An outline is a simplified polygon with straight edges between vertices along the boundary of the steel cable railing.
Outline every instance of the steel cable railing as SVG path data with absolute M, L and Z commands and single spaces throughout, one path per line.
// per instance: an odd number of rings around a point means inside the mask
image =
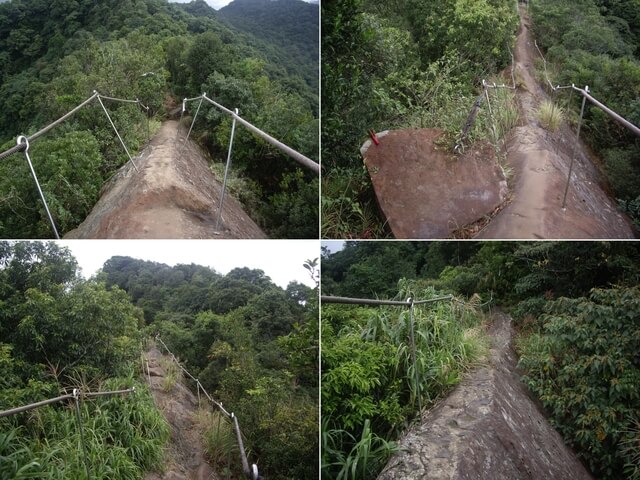
M 101 392 L 84 392 L 74 387 L 73 393 L 63 395 L 53 398 L 18 407 L 4 411 L 0 411 L 0 418 L 22 413 L 45 406 L 64 401 L 70 399 L 74 399 L 75 412 L 76 420 L 82 446 L 84 463 L 87 479 L 91 478 L 89 466 L 88 455 L 81 414 L 80 409 L 80 399 L 87 398 L 109 396 L 119 395 L 128 393 L 132 393 L 136 391 L 135 386 L 129 389 Z
M 133 166 L 138 172 L 138 169 L 122 138 L 103 103 L 101 99 L 137 104 L 148 111 L 150 109 L 143 105 L 138 99 L 134 100 L 128 100 L 105 96 L 100 95 L 95 89 L 92 95 L 84 101 L 62 116 L 28 137 L 21 135 L 17 137 L 17 145 L 3 152 L 0 152 L 0 160 L 18 152 L 23 151 L 39 193 L 56 238 L 60 238 L 52 215 L 49 208 L 29 155 L 30 142 L 35 140 L 70 117 L 82 108 L 90 103 L 96 98 L 99 102 L 107 118 Z M 147 117 L 147 138 L 149 135 L 148 115 Z
M 231 419 L 233 423 L 241 458 L 242 468 L 246 477 L 251 480 L 259 480 L 258 468 L 256 464 L 252 464 L 250 469 L 245 449 L 241 431 L 237 417 L 233 412 L 229 413 L 220 402 L 215 401 L 211 396 L 204 388 L 198 379 L 195 377 L 185 368 L 181 364 L 165 343 L 162 340 L 158 334 L 154 338 L 159 341 L 166 351 L 171 357 L 175 364 L 191 379 L 195 382 L 198 390 L 198 398 L 200 395 L 200 389 L 204 393 L 208 400 L 212 403 L 226 416 Z

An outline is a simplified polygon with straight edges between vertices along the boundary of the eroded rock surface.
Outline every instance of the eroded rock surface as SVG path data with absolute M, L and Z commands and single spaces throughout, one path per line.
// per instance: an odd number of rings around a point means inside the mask
M 541 127 L 537 114 L 539 103 L 549 98 L 535 79 L 534 60 L 538 55 L 530 31 L 530 21 L 525 7 L 520 3 L 521 26 L 518 34 L 515 52 L 515 69 L 523 84 L 516 92 L 523 124 L 512 131 L 507 146 L 507 159 L 514 172 L 514 198 L 488 225 L 476 238 L 497 239 L 581 239 L 634 238 L 633 228 L 628 218 L 618 210 L 616 202 L 607 195 L 604 178 L 596 166 L 588 148 L 576 138 L 575 132 L 565 124 L 556 132 L 551 133 Z M 576 144 L 576 156 L 567 197 L 566 208 L 562 208 L 565 188 Z
M 591 476 L 572 451 L 564 445 L 562 438 L 548 423 L 530 396 L 516 369 L 516 358 L 511 346 L 512 329 L 510 318 L 499 311 L 493 315 L 494 322 L 491 329 L 492 345 L 489 364 L 475 370 L 443 401 L 424 415 L 421 425 L 413 428 L 398 442 L 404 451 L 392 457 L 378 480 L 428 479 L 435 480 L 515 480 L 533 479 L 592 480 Z
M 168 392 L 163 389 L 165 371 L 161 360 L 163 356 L 155 346 L 145 356 L 149 363 L 150 385 L 154 401 L 169 423 L 171 430 L 171 437 L 166 454 L 167 462 L 163 473 L 146 473 L 143 480 L 217 480 L 222 477 L 217 476 L 205 458 L 201 437 L 195 419 L 195 414 L 198 408 L 198 402 L 193 393 L 181 383 L 177 382 Z M 167 361 L 171 361 L 169 357 L 165 357 Z
M 207 238 L 266 238 L 258 226 L 244 211 L 240 203 L 228 191 L 224 201 L 222 219 L 218 232 L 215 227 L 222 186 L 210 171 L 206 157 L 190 139 L 185 145 L 186 131 L 180 130 L 177 121 L 167 121 L 140 156 L 134 159 L 139 171 L 129 162 L 105 185 L 100 199 L 84 222 L 76 229 L 69 232 L 64 238 L 132 238 L 136 239 Z
M 367 140 L 361 151 L 375 190 L 378 202 L 396 238 L 410 239 L 437 238 L 447 238 L 456 230 L 492 212 L 506 199 L 508 191 L 506 181 L 502 171 L 496 163 L 492 149 L 489 145 L 475 145 L 459 158 L 446 151 L 447 147 L 437 145 L 444 132 L 434 129 L 404 129 L 379 133 L 380 145 L 373 145 Z

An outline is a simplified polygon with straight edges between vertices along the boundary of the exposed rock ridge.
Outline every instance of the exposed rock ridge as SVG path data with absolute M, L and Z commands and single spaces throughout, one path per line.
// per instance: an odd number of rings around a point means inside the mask
M 423 416 L 422 424 L 413 428 L 398 442 L 403 451 L 392 458 L 378 480 L 416 479 L 451 480 L 474 479 L 503 480 L 538 479 L 591 480 L 591 476 L 575 455 L 563 442 L 562 438 L 548 423 L 538 407 L 531 398 L 516 369 L 516 356 L 511 346 L 512 328 L 510 318 L 501 312 L 493 314 L 493 324 L 491 328 L 492 346 L 489 364 L 476 369 L 443 401 Z

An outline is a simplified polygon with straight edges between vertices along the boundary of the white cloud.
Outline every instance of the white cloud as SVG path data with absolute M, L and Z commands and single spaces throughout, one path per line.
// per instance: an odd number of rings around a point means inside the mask
M 211 7 L 217 10 L 229 4 L 233 0 L 205 0 Z M 169 0 L 171 4 L 172 3 L 189 3 L 193 0 Z M 310 3 L 314 3 L 313 0 L 301 0 Z
M 305 260 L 319 257 L 318 240 L 62 240 L 58 243 L 69 248 L 81 267 L 83 276 L 87 278 L 95 274 L 111 256 L 125 256 L 172 265 L 193 263 L 210 267 L 224 275 L 234 268 L 245 267 L 262 270 L 278 285 L 284 289 L 290 281 L 297 281 L 311 287 L 316 286 L 302 265 Z

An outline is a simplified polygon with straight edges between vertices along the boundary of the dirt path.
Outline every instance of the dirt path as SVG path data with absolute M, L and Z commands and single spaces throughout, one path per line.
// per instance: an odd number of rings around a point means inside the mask
M 152 393 L 156 404 L 170 424 L 171 432 L 171 438 L 167 453 L 166 471 L 162 474 L 152 473 L 145 474 L 144 480 L 219 480 L 205 459 L 204 450 L 200 436 L 194 418 L 198 405 L 197 399 L 182 383 L 178 382 L 167 393 L 163 388 L 165 373 L 161 359 L 165 358 L 155 346 L 145 354 L 149 363 L 151 387 Z M 166 362 L 171 360 L 166 356 Z
M 516 128 L 507 144 L 508 160 L 514 171 L 514 193 L 512 202 L 501 211 L 476 238 L 534 239 L 539 238 L 633 238 L 634 234 L 629 220 L 617 210 L 616 204 L 603 190 L 601 176 L 594 164 L 584 144 L 580 143 L 567 199 L 567 208 L 562 210 L 563 195 L 574 145 L 576 141 L 575 133 L 565 124 L 558 132 L 552 134 L 541 127 L 535 115 L 539 102 L 548 97 L 535 80 L 533 70 L 537 52 L 530 33 L 530 21 L 525 6 L 519 4 L 521 24 L 517 39 L 515 53 L 516 72 L 525 86 L 517 89 L 517 97 L 524 125 Z
M 449 396 L 423 416 L 421 425 L 412 428 L 399 442 L 403 451 L 392 458 L 378 480 L 424 479 L 437 480 L 486 479 L 497 480 L 552 479 L 575 480 L 592 480 L 591 476 L 569 448 L 564 445 L 561 437 L 550 425 L 531 398 L 516 369 L 517 360 L 511 345 L 513 330 L 510 317 L 498 311 L 493 316 L 493 324 L 490 330 L 492 345 L 489 364 L 473 371 Z
M 190 139 L 181 153 L 186 133 L 182 127 L 177 143 L 178 121 L 167 121 L 138 158 L 134 159 L 139 171 L 129 162 L 104 186 L 100 199 L 84 222 L 76 229 L 68 233 L 64 238 L 265 238 L 265 234 L 244 211 L 240 203 L 227 192 L 224 202 L 222 219 L 219 232 L 215 232 L 216 217 L 222 186 L 210 171 L 206 156 Z

